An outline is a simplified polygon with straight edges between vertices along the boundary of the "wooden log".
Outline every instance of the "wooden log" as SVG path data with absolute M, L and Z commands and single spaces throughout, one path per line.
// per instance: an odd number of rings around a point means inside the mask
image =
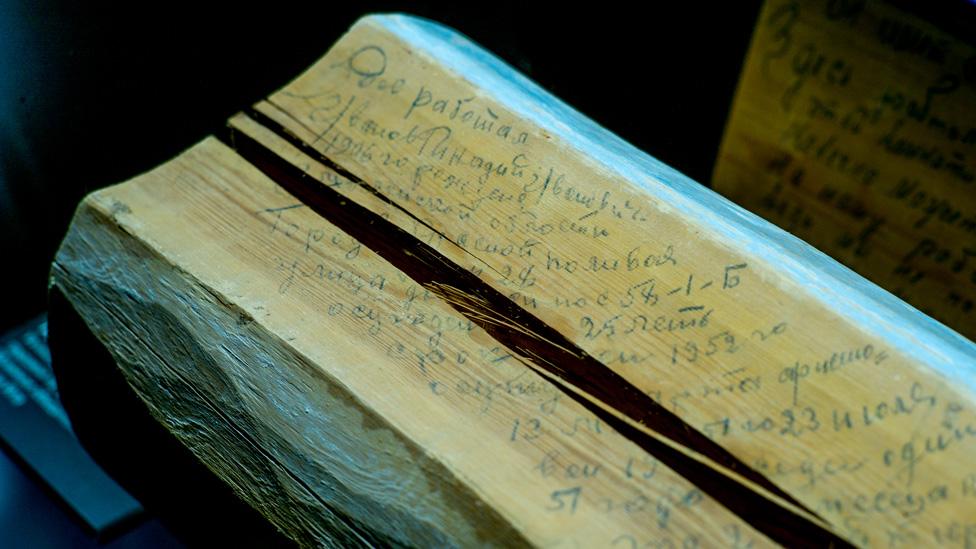
M 249 111 L 233 117 L 221 139 L 209 138 L 146 175 L 93 194 L 82 203 L 52 268 L 52 280 L 111 352 L 127 379 L 155 416 L 212 470 L 287 535 L 302 544 L 660 546 L 831 545 L 948 541 L 969 525 L 976 509 L 976 471 L 966 458 L 976 445 L 974 345 L 801 242 L 627 145 L 450 30 L 408 16 L 374 16 L 363 19 L 305 74 Z
M 765 2 L 741 79 L 713 176 L 714 189 L 793 233 L 970 339 L 976 337 L 976 110 L 976 55 L 970 27 L 969 43 L 915 16 L 881 1 L 831 2 L 816 0 L 772 0 Z M 970 26 L 976 13 L 972 6 L 968 6 Z

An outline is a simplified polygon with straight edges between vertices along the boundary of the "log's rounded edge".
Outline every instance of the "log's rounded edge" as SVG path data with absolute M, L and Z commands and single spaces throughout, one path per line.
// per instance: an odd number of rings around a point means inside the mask
M 292 543 L 257 512 L 238 498 L 228 486 L 215 476 L 184 446 L 150 415 L 149 411 L 127 384 L 108 351 L 92 333 L 56 284 L 49 289 L 49 342 L 60 398 L 80 442 L 99 465 L 166 525 L 182 541 L 192 546 L 291 547 Z
M 775 266 L 782 280 L 802 289 L 829 306 L 841 310 L 863 330 L 885 339 L 906 355 L 928 365 L 951 383 L 976 395 L 976 344 L 925 314 L 798 238 L 727 199 L 637 148 L 573 108 L 494 55 L 455 30 L 430 20 L 406 14 L 379 14 L 363 17 L 356 25 L 378 25 L 490 95 L 520 116 L 548 132 L 592 162 L 594 167 L 609 176 L 623 178 L 670 208 L 674 208 L 729 246 L 746 252 Z

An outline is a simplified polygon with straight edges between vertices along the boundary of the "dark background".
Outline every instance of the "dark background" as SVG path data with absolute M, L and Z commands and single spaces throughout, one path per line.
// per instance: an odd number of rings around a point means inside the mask
M 321 56 L 357 18 L 366 13 L 397 11 L 426 16 L 461 31 L 585 114 L 651 154 L 702 181 L 707 181 L 760 2 L 650 4 L 643 10 L 608 2 L 539 6 L 523 0 L 479 3 L 391 2 L 242 3 L 232 6 L 139 2 L 112 5 L 44 0 L 0 0 L 0 279 L 4 286 L 0 331 L 45 309 L 47 269 L 77 203 L 89 191 L 128 179 L 172 157 L 214 131 L 229 116 L 280 87 Z

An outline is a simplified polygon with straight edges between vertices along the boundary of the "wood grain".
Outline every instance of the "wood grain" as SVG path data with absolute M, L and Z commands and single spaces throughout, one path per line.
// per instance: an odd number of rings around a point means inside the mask
M 806 245 L 630 147 L 448 29 L 405 16 L 376 16 L 362 20 L 303 76 L 231 121 L 225 145 L 211 138 L 148 174 L 92 195 L 83 203 L 54 265 L 53 280 L 111 349 L 133 386 L 166 425 L 245 498 L 292 538 L 306 544 L 387 543 L 422 545 L 716 546 L 834 544 L 933 543 L 969 526 L 976 509 L 976 471 L 966 459 L 974 445 L 974 345 Z M 723 490 L 701 481 L 706 469 L 769 508 L 739 509 Z M 789 532 L 771 525 L 778 520 L 814 528 Z M 676 451 L 693 466 L 665 456 Z M 608 385 L 631 393 L 600 392 Z

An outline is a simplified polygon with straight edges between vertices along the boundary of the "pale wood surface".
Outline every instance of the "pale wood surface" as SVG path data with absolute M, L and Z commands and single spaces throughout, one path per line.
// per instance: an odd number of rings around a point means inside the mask
M 520 78 L 464 39 L 423 21 L 388 15 L 363 20 L 308 72 L 230 125 L 338 192 L 398 225 L 504 294 L 768 478 L 825 520 L 831 530 L 858 545 L 949 542 L 976 517 L 974 386 L 975 346 L 800 242 L 638 152 Z M 506 349 L 448 305 L 436 288 L 423 287 L 299 203 L 228 147 L 209 139 L 155 171 L 87 198 L 59 254 L 52 277 L 112 350 L 135 388 L 171 429 L 278 526 L 307 543 L 345 542 L 362 536 L 338 515 L 349 517 L 389 540 L 423 545 L 500 543 L 566 546 L 760 546 L 770 542 L 761 534 L 568 398 L 568 387 L 539 375 L 519 349 Z M 337 165 L 379 191 L 393 206 L 325 165 Z M 189 386 L 195 403 L 180 403 Z M 212 420 L 232 428 L 210 429 Z
M 738 537 L 761 540 L 751 528 L 565 397 L 547 381 L 528 371 L 478 328 L 380 258 L 304 207 L 283 211 L 280 219 L 271 209 L 293 206 L 296 202 L 222 144 L 210 140 L 139 180 L 95 194 L 61 252 L 56 274 L 73 300 L 97 326 L 148 403 L 163 400 L 155 378 L 174 377 L 198 390 L 235 424 L 245 420 L 247 436 L 266 452 L 279 483 L 295 482 L 293 499 L 319 499 L 395 540 L 423 545 L 496 543 L 550 545 L 569 539 L 586 546 L 672 538 L 677 546 L 690 536 L 707 545 L 724 544 Z M 204 458 L 208 464 L 221 452 L 234 459 L 254 449 L 223 435 L 211 444 L 228 447 Z M 193 352 L 166 356 L 174 349 L 200 347 L 221 377 L 202 368 Z M 156 404 L 161 419 L 179 432 L 183 421 L 163 404 Z M 554 499 L 552 491 L 582 484 L 587 488 L 577 503 L 572 492 Z M 202 443 L 191 437 L 213 436 L 203 420 L 192 425 L 203 432 L 185 435 L 191 448 Z M 241 471 L 217 462 L 216 471 L 239 485 Z M 173 315 L 177 326 L 161 329 L 160 307 Z M 289 522 L 321 520 L 299 509 Z M 99 284 L 109 284 L 120 294 L 117 301 Z M 245 489 L 257 503 L 267 494 Z M 176 211 L 184 231 L 172 230 Z M 285 512 L 295 504 L 270 503 Z M 328 539 L 313 531 L 315 542 Z
M 713 176 L 714 189 L 802 238 L 969 338 L 976 338 L 976 48 L 922 20 L 876 0 L 864 2 L 831 2 L 819 0 L 769 0 L 763 5 Z

